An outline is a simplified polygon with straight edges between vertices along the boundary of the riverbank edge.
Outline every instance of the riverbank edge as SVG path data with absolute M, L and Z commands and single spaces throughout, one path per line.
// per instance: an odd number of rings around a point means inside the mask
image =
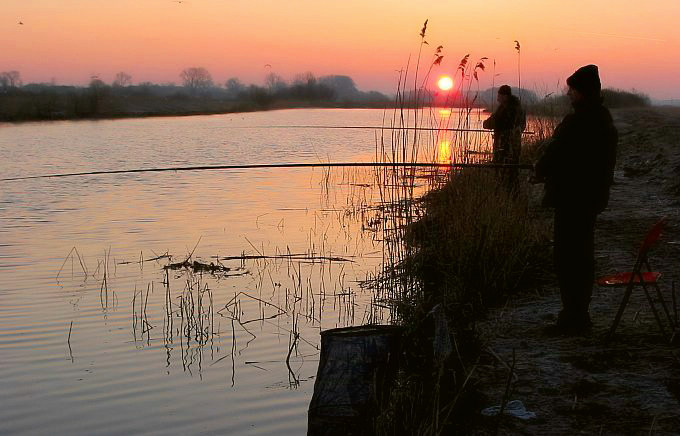
M 612 407 L 608 420 L 587 408 L 595 407 L 579 398 L 592 396 L 593 392 L 581 392 L 584 384 L 592 383 L 592 378 L 611 376 L 612 390 L 623 389 L 616 383 L 631 383 L 619 380 L 622 367 L 629 371 L 645 365 L 659 366 L 658 376 L 650 382 L 650 391 L 666 390 L 672 396 L 680 374 L 673 374 L 659 362 L 671 362 L 674 352 L 663 346 L 652 347 L 650 357 L 631 359 L 626 347 L 637 346 L 655 336 L 655 324 L 647 319 L 642 330 L 633 323 L 627 333 L 631 338 L 622 337 L 614 354 L 622 354 L 610 368 L 608 363 L 593 364 L 592 350 L 578 358 L 569 358 L 576 372 L 585 370 L 589 364 L 598 370 L 586 375 L 586 381 L 564 377 L 558 379 L 565 384 L 572 383 L 575 394 L 565 397 L 561 391 L 552 391 L 549 387 L 555 380 L 538 380 L 519 392 L 530 398 L 527 407 L 538 412 L 539 418 L 532 428 L 520 420 L 489 418 L 479 414 L 484 407 L 505 404 L 518 389 L 515 385 L 535 370 L 540 375 L 549 372 L 552 377 L 564 370 L 560 356 L 586 345 L 601 354 L 606 353 L 599 341 L 618 306 L 618 290 L 606 292 L 593 302 L 591 309 L 601 324 L 589 338 L 546 338 L 541 327 L 550 325 L 559 309 L 559 294 L 552 271 L 550 232 L 552 210 L 541 207 L 542 186 L 524 184 L 524 196 L 518 196 L 544 234 L 537 241 L 544 255 L 535 258 L 537 269 L 532 273 L 534 280 L 506 289 L 497 301 L 479 305 L 462 317 L 460 311 L 446 311 L 450 339 L 455 347 L 443 362 L 435 361 L 436 347 L 433 338 L 437 323 L 431 307 L 422 297 L 400 302 L 405 306 L 423 306 L 410 310 L 420 315 L 407 318 L 403 322 L 410 348 L 403 352 L 404 367 L 393 387 L 393 393 L 377 423 L 377 434 L 393 434 L 401 427 L 414 434 L 498 434 L 499 429 L 514 434 L 541 434 L 551 428 L 561 428 L 562 435 L 577 432 L 589 421 L 602 431 L 605 425 L 616 425 L 617 410 L 613 403 L 625 401 L 608 395 L 598 407 Z M 672 177 L 680 171 L 680 159 L 673 149 L 677 150 L 678 131 L 670 126 L 680 126 L 680 111 L 673 108 L 635 108 L 616 109 L 613 113 L 620 137 L 615 182 L 609 209 L 599 221 L 604 221 L 596 236 L 600 251 L 607 254 L 607 261 L 599 260 L 601 271 L 624 267 L 633 260 L 624 255 L 622 264 L 618 254 L 612 258 L 612 250 L 627 252 L 620 242 L 633 246 L 648 225 L 663 215 L 678 218 L 680 186 Z M 424 200 L 429 203 L 420 222 L 430 222 L 430 226 L 450 226 L 452 217 L 432 217 L 432 205 L 447 205 L 447 196 L 435 191 Z M 437 283 L 437 267 L 431 267 L 428 274 L 414 272 L 423 285 L 423 294 L 436 293 L 443 283 Z M 669 244 L 655 264 L 673 275 L 673 246 Z M 441 238 L 429 238 L 436 243 L 425 258 L 434 265 L 443 257 Z M 523 156 L 524 163 L 534 162 L 547 137 L 529 146 Z M 423 239 L 406 240 L 415 249 L 416 256 L 422 256 Z M 645 200 L 651 195 L 660 200 L 656 210 L 647 210 Z M 650 414 L 641 428 L 650 429 L 662 422 Z M 671 223 L 666 236 L 670 241 L 677 240 L 679 228 Z M 641 392 L 629 401 L 649 401 L 649 396 Z M 628 409 L 616 404 L 624 414 L 640 409 L 639 405 Z M 642 229 L 638 220 L 631 220 L 631 211 L 642 221 Z M 530 360 L 536 354 L 551 357 Z M 446 300 L 440 298 L 437 304 L 446 304 Z M 600 374 L 604 364 L 608 372 Z
M 386 406 L 376 421 L 376 434 L 395 434 L 400 428 L 411 434 L 469 433 L 480 425 L 479 411 L 488 401 L 474 386 L 477 363 L 483 348 L 476 326 L 490 308 L 502 305 L 510 295 L 538 287 L 547 280 L 550 273 L 550 216 L 540 206 L 540 188 L 528 183 L 530 171 L 519 173 L 520 184 L 513 185 L 514 177 L 506 171 L 465 169 L 452 175 L 443 186 L 430 192 L 422 199 L 423 215 L 407 229 L 405 241 L 413 254 L 403 261 L 399 268 L 420 283 L 420 288 L 407 293 L 395 304 L 404 332 L 401 369 Z M 524 146 L 522 163 L 531 163 L 545 143 L 545 137 L 539 136 L 531 143 Z

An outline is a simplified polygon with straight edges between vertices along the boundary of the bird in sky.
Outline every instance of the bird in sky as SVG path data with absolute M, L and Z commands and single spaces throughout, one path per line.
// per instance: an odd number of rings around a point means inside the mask
M 266 68 L 267 67 L 271 68 L 272 67 L 271 64 L 265 64 L 264 67 Z
M 21 21 L 18 22 L 19 25 L 23 25 L 24 23 Z

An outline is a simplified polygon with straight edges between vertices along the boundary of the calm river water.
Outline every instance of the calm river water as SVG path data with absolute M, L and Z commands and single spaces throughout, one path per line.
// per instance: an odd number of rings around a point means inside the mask
M 321 329 L 389 321 L 389 313 L 372 304 L 374 292 L 361 284 L 382 268 L 384 251 L 379 226 L 381 193 L 374 185 L 371 170 L 302 168 L 121 174 L 0 182 L 0 434 L 304 434 L 318 360 Z M 0 178 L 56 173 L 197 165 L 375 160 L 375 130 L 331 130 L 255 127 L 278 125 L 382 125 L 382 110 L 288 110 L 248 114 L 97 121 L 34 123 L 0 126 Z M 212 271 L 200 271 L 176 265 L 186 260 L 215 265 Z

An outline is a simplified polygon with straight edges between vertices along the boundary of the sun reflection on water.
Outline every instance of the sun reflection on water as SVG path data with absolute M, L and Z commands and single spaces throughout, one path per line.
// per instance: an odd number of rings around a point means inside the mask
M 452 156 L 451 144 L 450 140 L 441 140 L 439 144 L 438 148 L 437 163 L 450 163 Z

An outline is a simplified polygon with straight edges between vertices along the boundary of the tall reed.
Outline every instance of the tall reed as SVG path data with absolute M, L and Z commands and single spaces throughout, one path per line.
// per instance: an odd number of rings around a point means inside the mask
M 525 174 L 517 186 L 508 184 L 509 177 L 501 170 L 478 168 L 429 174 L 421 190 L 413 189 L 416 173 L 395 169 L 382 172 L 384 204 L 401 209 L 401 214 L 392 214 L 383 229 L 384 233 L 386 263 L 394 266 L 386 269 L 383 279 L 385 301 L 393 310 L 393 319 L 404 326 L 405 349 L 400 373 L 387 406 L 376 421 L 376 433 L 393 434 L 398 431 L 414 434 L 439 434 L 452 431 L 466 431 L 458 418 L 465 415 L 467 407 L 474 405 L 474 392 L 467 389 L 475 368 L 478 347 L 474 330 L 475 320 L 491 305 L 500 302 L 511 293 L 537 284 L 547 271 L 546 256 L 547 229 L 543 220 L 535 219 L 529 200 L 532 192 L 524 182 L 529 176 Z M 458 63 L 455 89 L 446 99 L 446 105 L 460 116 L 439 121 L 434 108 L 408 102 L 425 102 L 417 96 L 432 94 L 425 86 L 412 90 L 416 97 L 411 99 L 402 84 L 409 82 L 409 74 L 417 75 L 418 65 L 401 73 L 395 110 L 389 127 L 396 128 L 389 138 L 382 135 L 378 153 L 387 159 L 410 158 L 418 154 L 425 159 L 438 159 L 439 145 L 446 139 L 451 149 L 450 162 L 483 162 L 490 148 L 490 135 L 467 131 L 481 121 L 481 112 L 474 110 L 479 93 L 479 75 L 485 72 L 486 56 L 473 63 L 467 53 Z M 461 130 L 450 134 L 441 130 L 429 135 L 422 132 L 406 135 L 409 120 L 428 120 L 441 129 L 455 122 Z M 441 350 L 441 341 L 455 344 L 444 356 L 435 357 L 435 350 Z M 390 185 L 409 189 L 390 189 Z M 526 146 L 528 154 L 535 148 Z

